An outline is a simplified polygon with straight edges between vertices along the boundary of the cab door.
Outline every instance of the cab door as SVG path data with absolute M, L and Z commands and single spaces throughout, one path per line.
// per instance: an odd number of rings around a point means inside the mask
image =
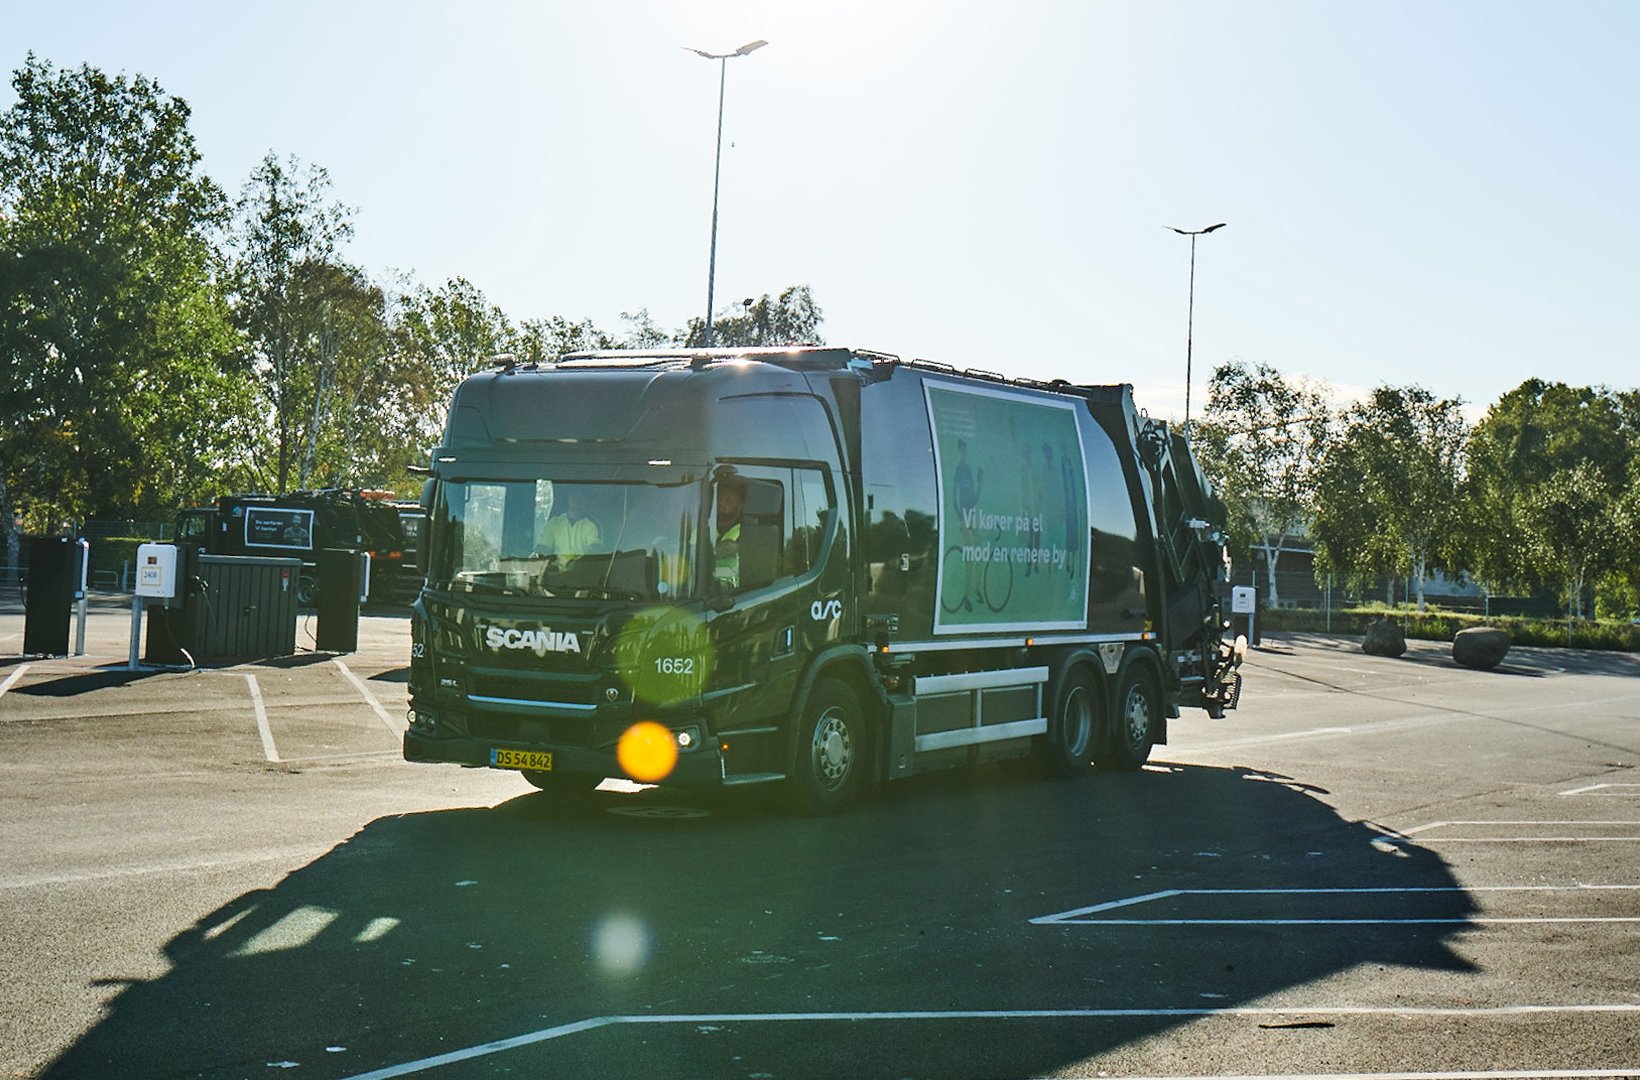
M 828 529 L 836 529 L 826 475 L 815 467 L 733 463 L 721 466 L 714 481 L 711 550 L 717 570 L 724 570 L 727 549 L 721 541 L 732 526 L 719 512 L 727 484 L 753 485 L 740 522 L 742 577 L 733 585 L 718 584 L 711 608 L 713 655 L 707 690 L 723 693 L 714 719 L 717 731 L 784 725 L 807 659 L 839 622 L 840 598 L 824 596 L 817 558 Z M 778 507 L 770 505 L 778 493 Z

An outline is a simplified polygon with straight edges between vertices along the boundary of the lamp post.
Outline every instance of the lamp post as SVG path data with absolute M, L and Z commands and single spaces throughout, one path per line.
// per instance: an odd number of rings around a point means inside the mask
M 713 319 L 712 315 L 715 280 L 715 254 L 717 233 L 719 184 L 721 173 L 721 143 L 727 59 L 745 56 L 767 44 L 763 39 L 747 43 L 730 53 L 717 54 L 686 46 L 685 49 L 705 58 L 720 61 L 720 89 L 717 131 L 708 287 L 705 327 L 704 346 L 711 347 L 713 338 Z
M 1193 326 L 1193 291 L 1196 238 L 1224 227 L 1226 223 L 1220 222 L 1198 230 L 1185 230 L 1170 226 L 1166 226 L 1176 233 L 1190 237 L 1191 249 L 1189 296 L 1189 304 L 1187 318 L 1187 361 L 1184 433 L 1187 438 L 1189 434 Z

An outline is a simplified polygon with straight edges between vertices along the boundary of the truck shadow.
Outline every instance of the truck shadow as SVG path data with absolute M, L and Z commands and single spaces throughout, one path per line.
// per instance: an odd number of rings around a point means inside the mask
M 634 1071 L 640 1052 L 645 1075 L 1048 1075 L 1191 1022 L 1188 1010 L 1307 999 L 1301 988 L 1363 964 L 1466 971 L 1447 943 L 1477 910 L 1440 858 L 1409 843 L 1374 846 L 1382 830 L 1341 818 L 1298 780 L 1240 769 L 1175 766 L 1054 784 L 985 768 L 907 780 L 845 817 L 805 820 L 771 814 L 747 798 L 682 798 L 661 791 L 571 801 L 530 794 L 496 805 L 380 818 L 268 889 L 244 893 L 171 937 L 164 976 L 122 984 L 111 969 L 99 981 L 123 985 L 99 1023 L 44 1070 L 45 1077 L 263 1075 L 272 1064 L 300 1064 L 302 1077 L 351 1075 L 600 1017 L 677 1016 L 677 1022 L 614 1025 L 501 1050 L 444 1076 L 512 1069 L 523 1075 L 602 1076 Z M 1118 1019 L 1001 1018 L 980 1028 L 884 1014 L 1067 1009 L 1133 1009 Z M 885 1020 L 869 1030 L 832 1021 L 760 1023 L 751 1015 L 824 1013 Z M 1327 920 L 1404 917 L 1404 922 L 1341 927 Z

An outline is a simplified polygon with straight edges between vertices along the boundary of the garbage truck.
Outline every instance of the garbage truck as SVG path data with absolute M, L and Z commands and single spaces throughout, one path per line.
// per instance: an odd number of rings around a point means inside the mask
M 406 760 L 515 770 L 543 792 L 589 790 L 610 777 L 691 788 L 770 784 L 807 812 L 835 812 L 878 784 L 934 769 L 1012 758 L 1061 778 L 1140 768 L 1184 707 L 1221 717 L 1238 703 L 1242 644 L 1228 640 L 1224 510 L 1179 432 L 1135 409 L 1130 386 L 1037 382 L 833 346 L 784 349 L 585 352 L 534 365 L 505 360 L 457 387 L 424 490 L 423 589 L 413 608 Z
M 304 564 L 297 587 L 297 603 L 304 608 L 313 606 L 323 588 L 317 554 L 328 547 L 370 554 L 369 599 L 387 603 L 399 598 L 402 583 L 414 583 L 412 575 L 400 572 L 408 546 L 399 509 L 386 498 L 390 493 L 343 489 L 317 489 L 278 494 L 246 493 L 223 496 L 213 505 L 185 508 L 177 516 L 176 535 L 181 546 L 203 553 L 221 555 L 254 555 L 301 558 Z

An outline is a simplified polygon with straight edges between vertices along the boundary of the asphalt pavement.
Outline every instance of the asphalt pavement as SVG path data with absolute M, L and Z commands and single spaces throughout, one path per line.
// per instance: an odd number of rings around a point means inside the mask
M 22 616 L 0 615 L 0 1076 L 850 1076 L 1640 1075 L 1640 659 L 1619 655 L 1516 648 L 1493 673 L 1457 668 L 1444 645 L 1414 642 L 1401 660 L 1367 657 L 1350 638 L 1278 635 L 1250 656 L 1242 707 L 1223 722 L 1187 712 L 1145 771 L 1052 782 L 994 766 L 899 781 L 843 817 L 804 819 L 773 811 L 758 797 L 614 791 L 568 801 L 537 793 L 514 774 L 402 762 L 408 622 L 400 616 L 365 616 L 355 653 L 314 653 L 311 621 L 295 658 L 223 668 L 127 671 L 130 613 L 115 597 L 93 607 L 84 658 L 20 658 Z

